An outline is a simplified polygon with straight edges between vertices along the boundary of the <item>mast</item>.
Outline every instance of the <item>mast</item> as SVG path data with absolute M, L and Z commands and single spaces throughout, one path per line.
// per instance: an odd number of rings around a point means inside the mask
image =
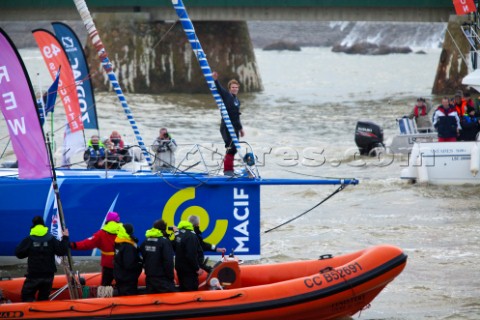
M 192 22 L 188 15 L 188 14 L 182 0 L 171 0 L 178 17 L 194 52 L 210 90 L 220 111 L 229 133 L 236 148 L 240 152 L 241 149 L 238 138 L 236 134 L 223 101 L 223 100 L 218 92 L 215 82 L 212 76 L 212 72 L 205 54 L 198 39 Z
M 145 145 L 138 129 L 138 127 L 131 111 L 115 74 L 113 71 L 113 67 L 110 61 L 106 50 L 100 38 L 92 17 L 89 11 L 85 0 L 74 0 L 75 5 L 79 13 L 86 28 L 90 38 L 97 52 L 102 65 L 108 76 L 110 82 L 115 91 L 133 130 L 139 145 L 150 167 L 152 166 L 152 161 L 149 153 Z
M 54 162 L 48 134 L 47 133 L 46 138 L 47 151 L 49 158 L 51 167 L 52 179 L 52 186 L 56 199 L 57 203 L 57 207 L 61 228 L 62 231 L 66 228 L 66 224 L 62 205 L 59 190 Z M 70 247 L 68 247 L 67 256 L 62 258 L 62 262 L 67 280 L 67 284 L 71 299 L 79 299 L 80 297 L 78 290 L 79 287 L 74 275 L 73 266 L 73 259 L 72 259 Z

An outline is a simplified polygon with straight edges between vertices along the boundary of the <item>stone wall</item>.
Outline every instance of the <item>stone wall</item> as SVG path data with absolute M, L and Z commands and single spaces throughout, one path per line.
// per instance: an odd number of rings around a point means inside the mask
M 466 22 L 466 16 L 451 16 L 448 25 L 438 66 L 437 71 L 432 90 L 432 94 L 443 95 L 449 95 L 454 94 L 456 90 L 463 89 L 461 90 L 466 91 L 467 87 L 461 84 L 462 80 L 468 73 L 468 67 L 465 60 L 469 61 L 470 57 L 470 47 L 468 42 L 461 29 L 462 23 Z M 418 70 L 414 72 L 422 72 Z
M 121 14 L 104 13 L 95 15 L 94 19 L 101 38 L 105 46 L 121 86 L 124 92 L 158 94 L 169 92 L 196 93 L 209 93 L 208 88 L 198 63 L 184 32 L 179 22 L 152 22 L 145 13 L 135 13 Z M 222 84 L 233 78 L 239 80 L 242 92 L 257 92 L 263 89 L 246 22 L 198 22 L 193 23 L 212 70 L 218 71 Z M 110 85 L 107 76 L 102 69 L 97 55 L 89 40 L 86 51 L 95 89 L 103 91 L 110 90 Z

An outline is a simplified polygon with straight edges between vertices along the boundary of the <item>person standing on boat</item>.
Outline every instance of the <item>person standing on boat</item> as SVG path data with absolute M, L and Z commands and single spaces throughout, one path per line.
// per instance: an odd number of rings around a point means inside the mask
M 177 227 L 178 229 L 175 240 L 175 269 L 176 269 L 180 287 L 180 291 L 197 291 L 199 283 L 198 278 L 203 272 L 201 268 L 202 262 L 203 252 L 197 237 L 193 229 L 193 225 L 188 221 L 180 221 Z
M 134 229 L 131 224 L 126 223 L 120 226 L 115 243 L 114 270 L 114 276 L 119 296 L 134 295 L 138 293 L 138 278 L 142 271 L 142 263 L 137 246 L 138 239 L 133 235 Z
M 35 296 L 38 291 L 37 301 L 41 301 L 48 300 L 52 287 L 55 272 L 57 271 L 55 259 L 55 255 L 60 256 L 64 256 L 68 253 L 69 239 L 69 233 L 67 228 L 62 231 L 62 241 L 57 240 L 53 235 L 48 232 L 48 227 L 46 227 L 42 216 L 35 216 L 32 221 L 32 225 L 29 236 L 23 239 L 20 244 L 16 247 L 15 254 L 20 260 L 28 257 L 26 278 L 21 291 L 21 297 L 23 302 L 30 302 L 35 300 Z
M 175 168 L 175 152 L 177 148 L 177 145 L 175 141 L 171 136 L 166 128 L 161 128 L 159 132 L 159 138 L 158 136 L 152 145 L 152 150 L 155 154 L 155 160 L 153 166 L 153 172 L 173 172 Z
M 459 139 L 461 141 L 475 141 L 478 133 L 480 129 L 479 119 L 475 115 L 475 108 L 468 105 L 466 114 L 462 118 L 460 122 L 462 128 L 461 133 Z
M 455 108 L 450 106 L 448 97 L 444 97 L 442 100 L 442 105 L 437 108 L 434 114 L 433 126 L 437 129 L 438 133 L 438 142 L 455 142 L 460 133 L 461 128 L 460 124 L 460 120 L 458 116 L 457 112 Z
M 227 85 L 228 90 L 222 87 L 218 80 L 218 73 L 213 71 L 212 76 L 215 81 L 216 86 L 221 96 L 236 134 L 237 137 L 243 137 L 245 134 L 240 118 L 241 113 L 240 108 L 241 103 L 237 96 L 239 91 L 240 85 L 238 81 L 234 79 L 230 80 Z M 224 175 L 230 176 L 234 176 L 234 157 L 237 152 L 237 150 L 229 133 L 223 118 L 221 121 L 220 131 L 226 147 L 226 154 L 224 160 Z
M 114 261 L 114 253 L 115 241 L 119 229 L 121 225 L 119 213 L 113 212 L 108 212 L 105 219 L 105 223 L 101 230 L 99 230 L 89 238 L 81 241 L 71 243 L 71 248 L 77 250 L 91 250 L 97 247 L 101 252 L 101 259 L 100 264 L 102 268 L 102 273 L 101 286 L 111 286 L 114 278 L 113 273 Z
M 467 103 L 465 99 L 463 97 L 463 92 L 462 90 L 458 90 L 455 94 L 454 99 L 454 106 L 459 117 L 460 118 L 464 117 L 463 116 L 466 112 Z
M 171 241 L 168 238 L 166 231 L 167 226 L 163 219 L 154 221 L 153 227 L 145 232 L 146 240 L 141 244 L 140 249 L 143 259 L 146 278 L 146 287 L 147 293 L 155 293 L 172 292 L 176 291 L 174 280 L 174 253 Z
M 91 139 L 87 142 L 87 149 L 84 154 L 84 159 L 87 163 L 87 169 L 92 169 L 96 168 L 98 169 L 105 168 L 105 146 L 100 140 L 98 135 L 92 135 Z
M 204 252 L 207 251 L 211 251 L 215 252 L 224 253 L 226 252 L 226 249 L 221 247 L 217 247 L 215 244 L 211 244 L 207 242 L 205 242 L 202 235 L 202 231 L 200 229 L 200 219 L 199 217 L 195 215 L 190 215 L 192 216 L 189 216 L 188 220 L 193 226 L 194 231 L 200 243 L 202 250 L 202 254 L 200 258 L 200 261 L 204 261 Z M 206 265 L 202 263 L 202 269 L 203 269 L 208 272 L 211 272 L 211 267 Z
M 432 127 L 432 123 L 430 119 L 429 113 L 431 110 L 431 105 L 426 105 L 426 99 L 419 97 L 416 104 L 411 112 L 408 117 L 415 120 L 417 127 L 419 133 L 426 133 L 430 132 L 430 128 Z

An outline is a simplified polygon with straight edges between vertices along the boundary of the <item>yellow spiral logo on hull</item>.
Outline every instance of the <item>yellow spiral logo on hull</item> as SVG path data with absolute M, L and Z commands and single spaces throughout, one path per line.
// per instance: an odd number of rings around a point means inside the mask
M 175 216 L 178 209 L 184 202 L 195 199 L 195 188 L 189 187 L 178 191 L 169 199 L 165 205 L 162 216 L 167 225 L 175 225 Z M 180 220 L 187 220 L 190 215 L 197 215 L 200 219 L 200 229 L 202 232 L 207 229 L 210 222 L 210 218 L 208 212 L 203 208 L 199 206 L 190 206 L 181 213 Z M 215 226 L 213 231 L 211 234 L 204 238 L 205 242 L 213 244 L 218 244 L 225 236 L 228 226 L 228 220 L 224 219 L 215 220 Z

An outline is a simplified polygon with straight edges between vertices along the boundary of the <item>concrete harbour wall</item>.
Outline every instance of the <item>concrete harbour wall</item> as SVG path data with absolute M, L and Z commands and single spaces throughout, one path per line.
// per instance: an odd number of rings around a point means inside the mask
M 179 22 L 151 21 L 149 15 L 145 13 L 101 13 L 94 16 L 97 29 L 112 62 L 120 84 L 125 92 L 157 94 L 165 92 L 201 93 L 208 93 L 209 91 L 199 65 L 183 30 Z M 201 22 L 195 21 L 194 25 L 199 39 L 212 69 L 217 71 L 220 75 L 220 81 L 224 83 L 233 78 L 237 79 L 241 84 L 242 92 L 257 92 L 263 89 L 246 22 L 237 21 L 233 22 Z M 110 90 L 110 85 L 106 75 L 101 68 L 100 62 L 91 42 L 87 41 L 86 51 L 95 89 L 103 91 Z

